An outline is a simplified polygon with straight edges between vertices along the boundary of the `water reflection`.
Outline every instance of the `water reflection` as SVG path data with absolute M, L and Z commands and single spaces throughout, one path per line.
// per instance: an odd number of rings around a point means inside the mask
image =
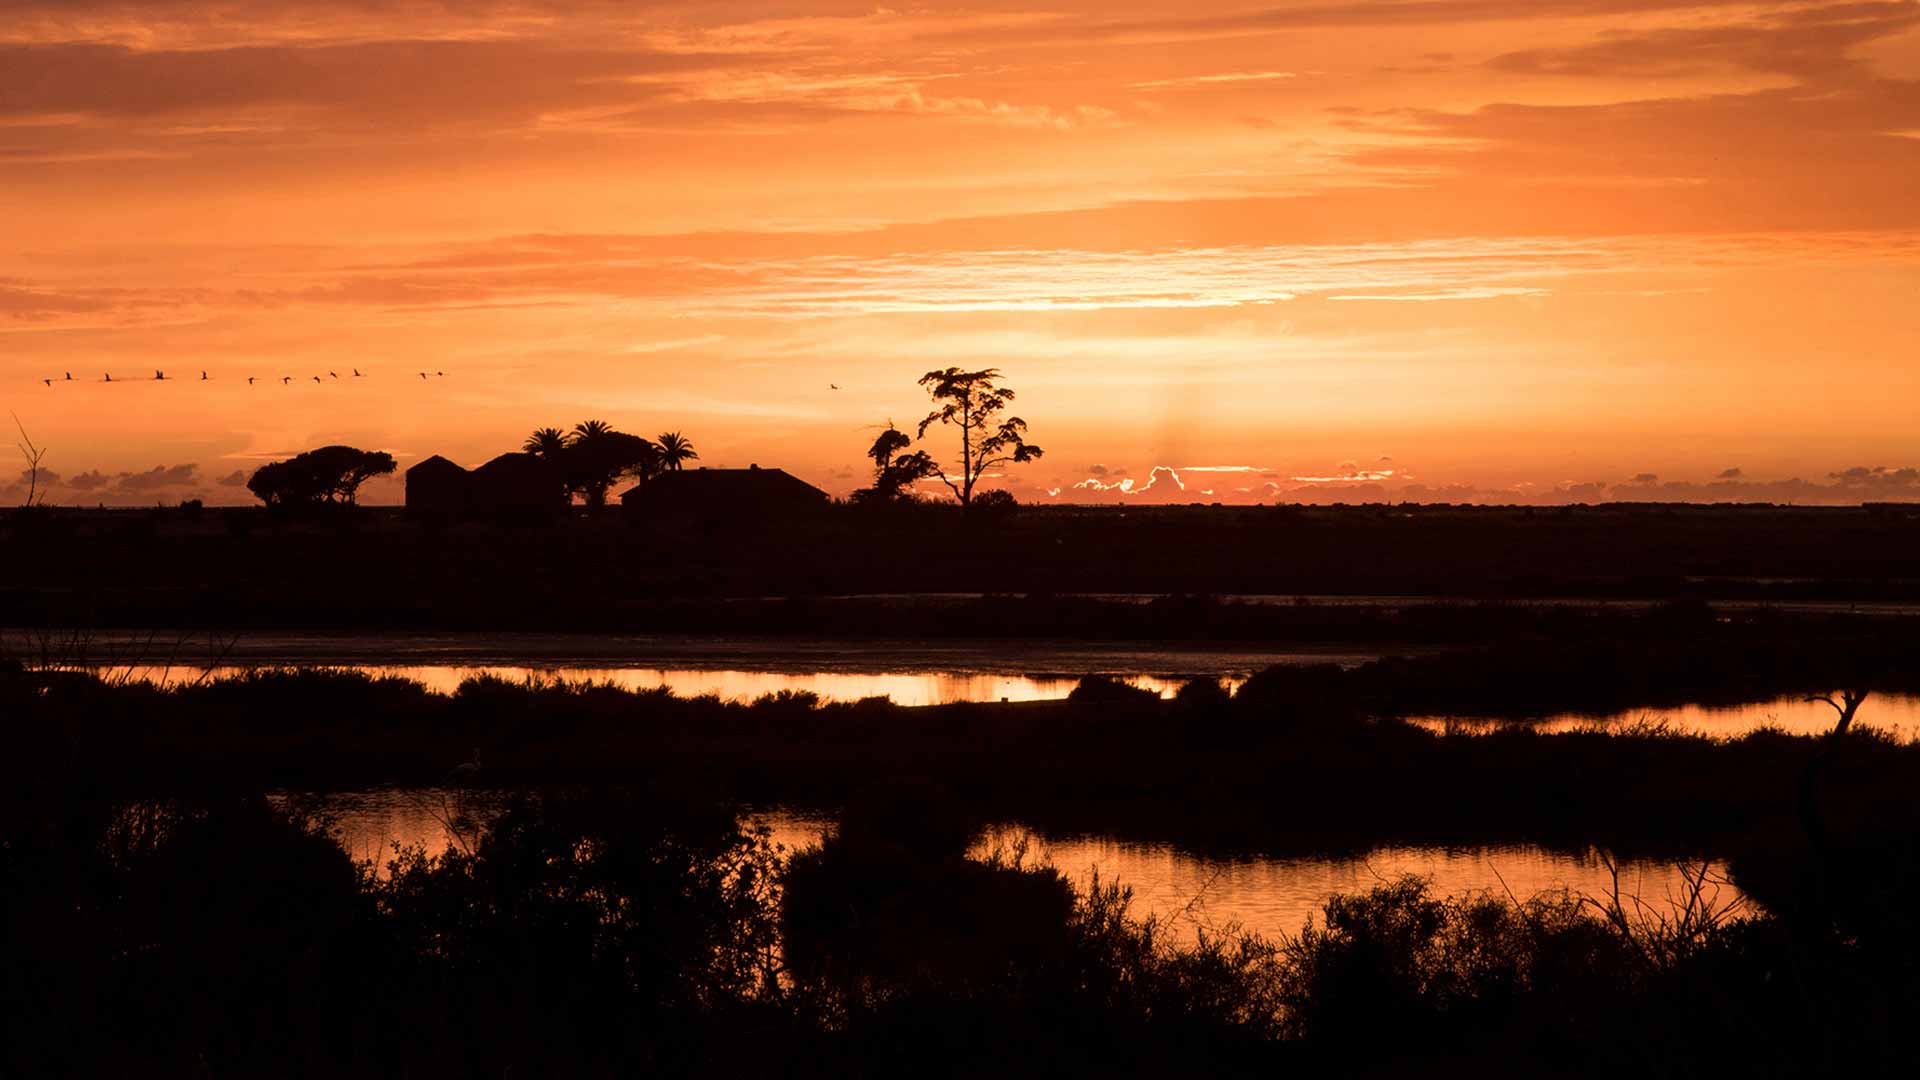
M 1413 721 L 1431 730 L 1475 734 L 1520 727 L 1543 733 L 1591 730 L 1614 731 L 1637 726 L 1665 726 L 1673 730 L 1719 738 L 1736 738 L 1758 729 L 1772 728 L 1794 734 L 1823 734 L 1832 730 L 1836 718 L 1831 706 L 1798 698 L 1784 698 L 1772 701 L 1731 706 L 1692 705 L 1638 710 L 1599 716 L 1565 713 L 1534 721 L 1500 721 L 1469 717 L 1421 717 Z M 1870 694 L 1859 711 L 1855 726 L 1873 727 L 1905 743 L 1920 735 L 1920 695 Z
M 1115 672 L 1115 666 L 1070 668 L 1054 673 L 1021 673 L 980 669 L 876 671 L 833 669 L 795 671 L 740 668 L 501 664 L 328 663 L 327 668 L 409 679 L 440 693 L 453 693 L 465 680 L 486 675 L 512 681 L 609 683 L 632 691 L 665 688 L 682 698 L 711 694 L 727 700 L 746 701 L 774 692 L 810 692 L 826 700 L 847 701 L 883 696 L 904 707 L 966 702 L 1021 702 L 1065 699 L 1078 683 L 1079 671 Z M 1835 714 L 1828 705 L 1795 697 L 1730 706 L 1688 705 L 1601 715 L 1562 713 L 1535 720 L 1500 720 L 1469 716 L 1425 716 L 1410 721 L 1433 731 L 1475 734 L 1519 728 L 1544 733 L 1656 726 L 1716 738 L 1735 738 L 1765 727 L 1796 734 L 1822 734 L 1832 729 Z M 1861 709 L 1856 724 L 1877 729 L 1903 742 L 1920 736 L 1920 695 L 1872 694 Z M 96 669 L 105 677 L 176 685 L 243 674 L 272 664 L 246 664 L 209 668 L 154 665 Z M 1154 670 L 1183 670 L 1215 677 L 1232 690 L 1245 682 L 1251 669 L 1224 667 L 1244 655 L 1158 654 L 1150 657 L 1161 662 L 1187 660 L 1189 668 L 1165 666 Z M 1124 674 L 1135 685 L 1170 697 L 1185 680 L 1185 676 Z M 1045 657 L 1041 660 L 1089 662 L 1093 656 Z M 1293 654 L 1291 662 L 1326 659 Z
M 802 672 L 616 667 L 538 667 L 522 665 L 340 665 L 375 676 L 395 676 L 421 683 L 434 692 L 450 694 L 471 677 L 490 676 L 512 681 L 609 683 L 630 690 L 648 690 L 664 687 L 682 698 L 713 694 L 723 699 L 745 701 L 778 691 L 809 692 L 827 700 L 848 701 L 883 696 L 904 707 L 964 702 L 1017 702 L 1065 699 L 1077 684 L 1079 676 L 965 672 Z M 176 667 L 144 666 L 103 670 L 105 677 L 176 685 L 243 674 L 253 668 L 228 666 L 205 670 Z M 1127 681 L 1169 697 L 1185 680 L 1167 676 L 1127 676 Z M 1233 688 L 1245 680 L 1243 676 L 1224 676 L 1222 682 Z
M 1204 857 L 1167 844 L 1130 842 L 1109 837 L 1043 838 L 1013 825 L 990 831 L 977 845 L 976 854 L 1027 842 L 1026 862 L 1048 861 L 1084 889 L 1096 872 L 1103 883 L 1117 881 L 1133 889 L 1136 914 L 1161 914 L 1188 928 L 1238 925 L 1270 937 L 1297 933 L 1334 893 L 1360 893 L 1408 872 L 1431 879 L 1436 894 L 1509 893 L 1524 899 L 1540 891 L 1566 889 L 1580 895 L 1603 896 L 1615 885 L 1611 873 L 1596 857 L 1571 855 L 1531 846 L 1434 848 L 1384 847 L 1358 857 L 1277 859 L 1261 857 L 1228 859 Z M 438 852 L 450 845 L 468 850 L 481 824 L 500 808 L 498 796 L 447 789 L 393 790 L 319 795 L 302 801 L 334 818 L 338 837 L 350 856 L 383 865 L 397 843 Z M 1677 866 L 1659 862 L 1626 862 L 1619 867 L 1619 891 L 1659 907 L 1677 895 L 1682 883 Z M 769 809 L 749 815 L 770 828 L 774 841 L 792 851 L 817 842 L 828 823 L 822 818 Z M 1737 888 L 1720 885 L 1716 907 L 1742 901 Z M 1715 866 L 1712 876 L 1724 882 L 1724 867 Z

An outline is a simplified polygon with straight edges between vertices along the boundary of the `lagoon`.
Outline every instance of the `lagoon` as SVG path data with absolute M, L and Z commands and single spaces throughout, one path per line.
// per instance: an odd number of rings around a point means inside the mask
M 1599 853 L 1554 851 L 1537 845 L 1382 847 L 1365 852 L 1309 857 L 1201 854 L 1176 845 L 1095 835 L 1047 836 L 1011 822 L 989 828 L 974 844 L 976 857 L 1025 844 L 1025 864 L 1050 863 L 1082 890 L 1097 878 L 1133 889 L 1135 915 L 1153 914 L 1171 920 L 1182 936 L 1236 925 L 1274 940 L 1295 934 L 1337 893 L 1356 894 L 1409 873 L 1429 880 L 1436 896 L 1509 895 L 1524 899 L 1542 891 L 1562 891 L 1603 899 L 1615 886 L 1614 876 Z M 350 856 L 382 866 L 397 844 L 439 852 L 450 846 L 471 850 L 485 821 L 503 804 L 500 794 L 444 788 L 396 788 L 302 796 L 278 792 L 273 799 L 283 805 L 295 802 L 332 819 L 336 837 Z M 1617 864 L 1619 893 L 1665 911 L 1676 900 L 1683 885 L 1679 863 L 1628 859 Z M 832 822 L 819 815 L 776 806 L 746 810 L 744 820 L 769 827 L 772 840 L 790 853 L 817 842 Z M 1718 863 L 1709 865 L 1709 896 L 1718 907 L 1748 904 Z

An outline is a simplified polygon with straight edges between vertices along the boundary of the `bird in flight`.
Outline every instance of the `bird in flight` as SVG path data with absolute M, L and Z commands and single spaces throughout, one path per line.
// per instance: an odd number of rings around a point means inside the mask
M 282 378 L 283 386 L 290 384 L 291 378 L 290 376 L 283 376 Z
M 328 372 L 330 378 L 336 379 L 339 377 L 336 372 Z
M 424 380 L 428 379 L 428 374 L 423 371 L 418 373 L 420 377 Z
M 208 381 L 208 373 L 203 369 L 201 376 L 201 381 Z
M 318 375 L 312 376 L 312 381 L 319 383 L 322 381 Z
M 47 378 L 42 380 L 46 385 L 50 387 L 53 380 Z
M 162 370 L 156 370 L 153 378 L 157 381 L 163 381 L 167 378 Z
M 112 382 L 111 373 L 106 373 L 104 377 L 104 381 L 108 382 Z
M 72 376 L 70 372 L 65 372 L 65 381 L 72 381 Z
M 840 389 L 837 384 L 830 383 L 830 389 L 836 391 Z
M 255 377 L 250 376 L 246 379 L 249 386 L 253 385 L 255 381 Z
M 350 369 L 354 378 L 364 377 L 362 373 L 357 370 L 357 368 Z

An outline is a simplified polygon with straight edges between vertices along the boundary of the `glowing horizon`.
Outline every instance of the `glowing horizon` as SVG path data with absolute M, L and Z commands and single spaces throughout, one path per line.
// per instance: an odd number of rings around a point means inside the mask
M 243 476 L 262 462 L 337 441 L 392 452 L 403 468 L 436 453 L 470 465 L 515 448 L 532 428 L 598 418 L 635 433 L 687 432 L 708 465 L 777 465 L 838 495 L 860 485 L 873 426 L 923 415 L 920 373 L 949 365 L 999 367 L 1046 458 L 996 479 L 1024 501 L 1589 501 L 1623 498 L 1844 502 L 1920 498 L 1920 363 L 1920 3 L 1787 0 L 1269 0 L 1264 4 L 981 4 L 896 10 L 830 2 L 606 3 L 295 0 L 290 4 L 0 0 L 0 400 L 48 451 L 52 503 L 250 502 Z M 365 502 L 398 501 L 398 479 L 367 486 Z

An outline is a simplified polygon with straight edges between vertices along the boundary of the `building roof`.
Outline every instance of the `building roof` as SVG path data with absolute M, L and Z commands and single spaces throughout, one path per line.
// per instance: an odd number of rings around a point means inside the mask
M 544 477 L 555 471 L 552 464 L 534 454 L 526 452 L 509 452 L 497 456 L 473 470 L 473 474 L 484 479 L 506 476 L 516 477 L 538 475 Z
M 466 474 L 468 470 L 440 455 L 433 455 L 408 468 L 405 475 L 410 477 L 417 473 L 427 475 L 438 473 L 447 475 Z
M 703 468 L 665 472 L 622 493 L 620 497 L 623 504 L 654 503 L 704 506 L 733 505 L 744 507 L 768 503 L 798 504 L 828 501 L 827 493 L 777 468 L 763 469 L 755 466 L 745 469 L 725 469 Z

